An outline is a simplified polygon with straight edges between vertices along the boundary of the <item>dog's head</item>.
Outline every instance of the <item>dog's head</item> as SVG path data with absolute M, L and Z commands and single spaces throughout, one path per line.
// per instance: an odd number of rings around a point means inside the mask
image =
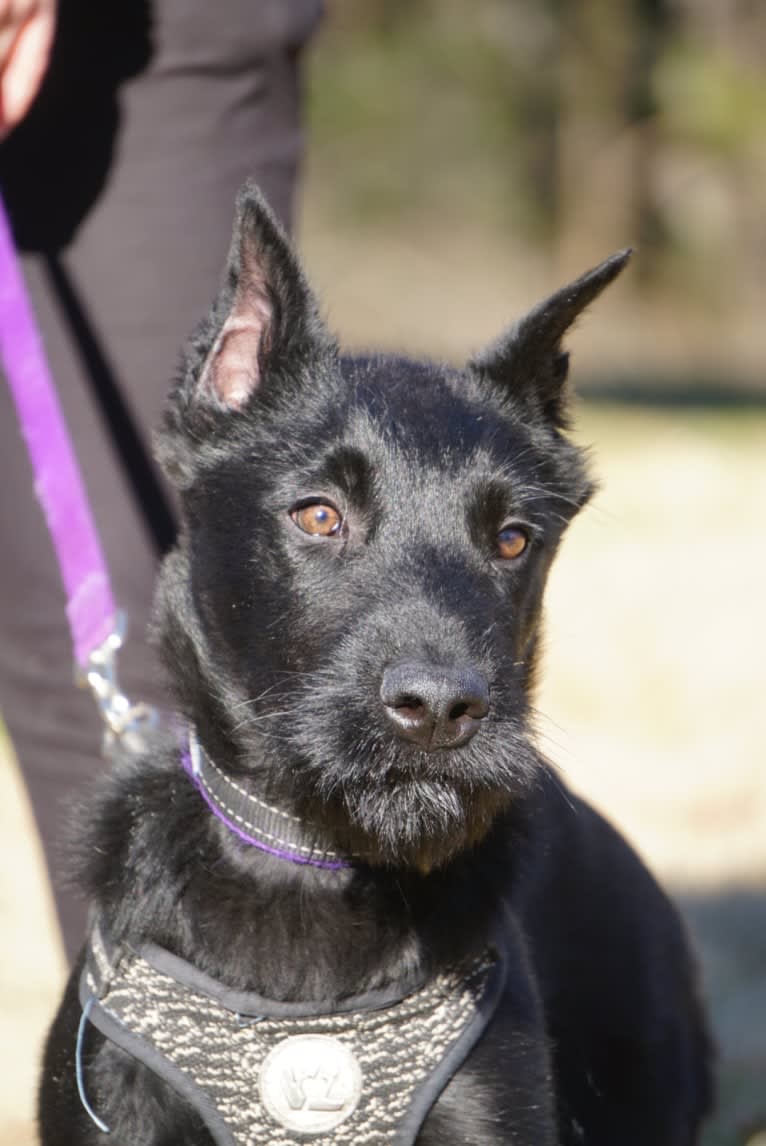
M 592 492 L 582 455 L 565 435 L 567 356 L 561 338 L 578 315 L 624 267 L 629 253 L 616 255 L 539 305 L 462 370 L 386 356 L 343 358 L 326 328 L 294 254 L 253 186 L 241 193 L 226 281 L 211 315 L 194 337 L 169 407 L 159 450 L 181 493 L 185 521 L 179 550 L 166 562 L 160 596 L 162 641 L 182 705 L 229 767 L 258 777 L 261 790 L 347 840 L 374 861 L 432 867 L 483 836 L 500 809 L 533 784 L 538 763 L 530 732 L 530 705 L 545 579 L 564 529 Z

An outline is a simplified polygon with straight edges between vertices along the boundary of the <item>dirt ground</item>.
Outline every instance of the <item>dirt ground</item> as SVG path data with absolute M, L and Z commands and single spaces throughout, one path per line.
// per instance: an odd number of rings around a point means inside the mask
M 704 1146 L 766 1143 L 766 796 L 762 727 L 765 632 L 763 511 L 766 498 L 766 414 L 762 411 L 703 412 L 687 409 L 665 411 L 583 404 L 580 438 L 592 444 L 604 491 L 573 529 L 553 575 L 549 598 L 546 678 L 539 703 L 543 744 L 571 784 L 584 791 L 620 825 L 679 899 L 697 943 L 721 1057 L 721 1104 Z M 63 966 L 29 815 L 10 753 L 0 751 L 0 929 L 0 1003 L 3 1069 L 0 1073 L 0 1145 L 29 1146 L 34 1142 L 32 1111 L 39 1045 L 62 982 Z

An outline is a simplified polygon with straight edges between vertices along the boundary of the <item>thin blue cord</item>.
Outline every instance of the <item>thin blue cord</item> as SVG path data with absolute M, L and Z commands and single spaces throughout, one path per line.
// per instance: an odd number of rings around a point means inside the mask
M 263 1020 L 265 1016 L 245 1016 L 238 1012 L 236 1014 L 236 1020 L 237 1026 L 241 1029 L 249 1028 Z
M 110 1133 L 110 1129 L 96 1114 L 89 1102 L 85 1093 L 82 1056 L 85 1030 L 93 1003 L 95 1002 L 95 998 L 91 996 L 84 1007 L 79 1024 L 76 1045 L 76 1059 L 75 1064 L 77 1088 L 81 1103 L 86 1112 L 96 1126 L 101 1132 L 106 1134 Z

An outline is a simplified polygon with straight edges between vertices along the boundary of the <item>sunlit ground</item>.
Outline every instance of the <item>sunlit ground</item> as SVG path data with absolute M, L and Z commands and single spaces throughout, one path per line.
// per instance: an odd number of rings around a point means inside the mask
M 570 783 L 583 790 L 618 823 L 679 898 L 697 940 L 721 1054 L 722 1104 L 705 1146 L 736 1146 L 766 1115 L 766 790 L 763 775 L 764 650 L 766 643 L 763 522 L 766 499 L 766 412 L 665 411 L 582 405 L 579 438 L 591 444 L 604 491 L 572 529 L 550 584 L 545 684 L 540 699 L 544 745 Z M 31 1110 L 39 1042 L 60 988 L 62 968 L 52 931 L 32 830 L 5 753 L 1 765 L 0 1000 L 3 1070 L 0 1074 L 0 1143 L 21 1146 L 33 1142 Z

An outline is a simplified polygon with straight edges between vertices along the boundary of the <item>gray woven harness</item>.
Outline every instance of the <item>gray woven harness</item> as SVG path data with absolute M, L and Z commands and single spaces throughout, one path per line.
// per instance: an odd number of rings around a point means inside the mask
M 79 996 L 89 1020 L 104 1036 L 150 1068 L 195 1107 L 218 1146 L 307 1146 L 308 1138 L 320 1146 L 410 1146 L 437 1097 L 482 1034 L 494 1012 L 505 981 L 505 960 L 497 947 L 488 947 L 482 956 L 410 988 L 350 998 L 326 1013 L 303 1004 L 277 1003 L 248 992 L 233 992 L 167 951 L 155 946 L 111 952 L 97 926 L 91 933 Z

